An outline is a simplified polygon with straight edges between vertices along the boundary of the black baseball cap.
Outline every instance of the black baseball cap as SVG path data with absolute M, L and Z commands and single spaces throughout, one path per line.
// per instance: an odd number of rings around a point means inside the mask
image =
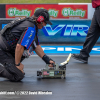
M 49 15 L 48 10 L 44 9 L 37 9 L 34 14 L 35 17 L 43 16 L 44 17 L 44 21 L 48 24 L 52 25 L 52 24 L 49 19 Z

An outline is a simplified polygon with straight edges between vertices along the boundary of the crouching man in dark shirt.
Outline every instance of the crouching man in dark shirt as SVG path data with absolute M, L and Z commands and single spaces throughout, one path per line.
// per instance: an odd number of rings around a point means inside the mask
M 11 81 L 17 81 L 15 82 L 22 80 L 24 77 L 24 70 L 23 72 L 24 65 L 21 63 L 23 59 L 24 59 L 26 55 L 25 55 L 24 51 L 29 50 L 30 46 L 32 50 L 35 50 L 36 54 L 40 57 L 51 67 L 53 67 L 51 64 L 55 62 L 45 54 L 43 50 L 39 44 L 38 35 L 38 29 L 42 29 L 47 24 L 53 25 L 52 24 L 49 20 L 49 14 L 47 10 L 45 9 L 38 9 L 34 14 L 32 17 L 25 18 L 13 21 L 12 22 L 7 24 L 0 32 L 0 77 L 3 77 L 9 79 Z

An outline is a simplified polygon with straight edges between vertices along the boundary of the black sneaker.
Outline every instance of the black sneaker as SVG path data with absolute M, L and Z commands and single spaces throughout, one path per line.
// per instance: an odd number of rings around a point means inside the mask
M 79 54 L 72 54 L 72 57 L 77 60 L 82 61 L 84 63 L 88 63 L 88 58 L 85 58 L 83 57 Z

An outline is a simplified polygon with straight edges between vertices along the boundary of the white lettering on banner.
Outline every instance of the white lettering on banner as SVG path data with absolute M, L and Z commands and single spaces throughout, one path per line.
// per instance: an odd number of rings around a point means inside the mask
M 51 18 L 51 16 L 56 18 L 58 16 L 58 12 L 60 12 L 54 9 L 49 9 L 49 11 L 48 11 L 50 16 Z
M 12 8 L 8 9 L 8 15 L 11 17 L 16 16 L 14 17 L 18 16 L 22 16 L 23 17 L 24 16 L 29 17 L 31 15 L 31 11 L 30 11 L 26 9 L 24 9 L 20 10 L 15 8 Z
M 76 48 L 64 47 L 54 47 L 56 48 L 52 47 L 42 47 L 43 50 L 51 50 L 64 51 L 69 51 L 76 50 L 80 50 L 82 49 Z
M 57 48 L 46 47 L 41 48 L 44 50 L 55 50 Z
M 80 50 L 82 49 L 76 48 L 67 48 L 66 46 L 65 51 L 68 51 L 76 50 Z
M 93 48 L 92 50 L 96 51 L 100 51 L 100 48 Z
M 87 11 L 84 11 L 80 9 L 76 9 L 76 11 L 72 10 L 74 9 L 68 8 L 64 8 L 62 11 L 62 15 L 66 17 L 69 16 L 77 16 L 84 17 L 86 12 Z
M 66 47 L 42 47 L 43 50 L 50 50 L 63 51 L 71 51 L 76 50 L 80 51 L 81 49 L 82 48 L 78 48 Z M 94 48 L 91 50 L 96 51 L 100 51 L 100 48 Z
M 57 51 L 64 51 L 64 48 L 59 47 L 58 46 Z

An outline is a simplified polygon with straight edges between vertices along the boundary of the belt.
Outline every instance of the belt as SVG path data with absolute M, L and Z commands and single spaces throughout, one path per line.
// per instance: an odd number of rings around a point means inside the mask
M 96 10 L 100 9 L 100 6 L 99 6 L 94 9 Z
M 10 49 L 10 47 L 5 38 L 0 34 L 0 45 L 1 49 L 6 50 L 4 51 L 9 51 Z

